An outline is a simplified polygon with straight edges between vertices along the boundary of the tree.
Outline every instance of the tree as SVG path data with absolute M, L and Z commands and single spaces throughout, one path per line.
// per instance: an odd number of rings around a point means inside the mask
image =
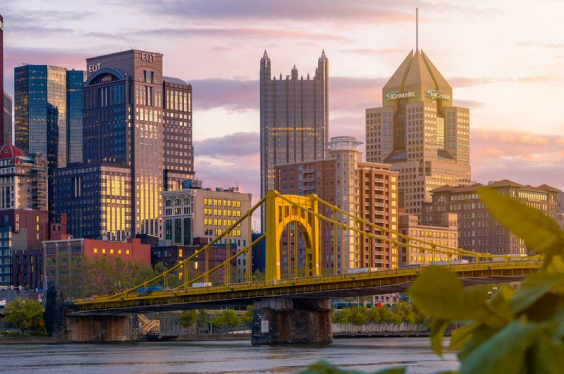
M 206 311 L 200 308 L 197 312 L 196 324 L 197 330 L 197 334 L 199 334 L 200 330 L 201 329 L 206 326 L 209 322 L 209 317 Z
M 351 323 L 356 326 L 360 326 L 366 324 L 369 319 L 366 307 L 358 307 L 352 309 Z
M 186 310 L 181 312 L 179 319 L 180 326 L 184 328 L 189 328 L 193 326 L 197 321 L 198 317 L 196 310 Z
M 239 326 L 241 324 L 241 320 L 234 310 L 230 309 L 225 309 L 220 312 L 220 314 L 216 315 L 212 318 L 212 323 L 214 327 L 224 328 L 228 328 L 228 329 Z
M 21 330 L 22 334 L 26 330 L 37 330 L 44 329 L 43 308 L 38 301 L 29 299 L 23 299 L 19 296 L 18 298 L 6 305 L 4 312 L 4 321 L 9 324 Z
M 252 326 L 254 319 L 254 308 L 252 305 L 248 305 L 246 309 L 245 313 L 240 316 L 241 321 L 243 325 L 248 326 Z

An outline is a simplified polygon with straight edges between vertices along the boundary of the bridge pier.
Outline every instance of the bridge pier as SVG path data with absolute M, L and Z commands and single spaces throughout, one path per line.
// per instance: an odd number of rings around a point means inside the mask
M 95 316 L 80 316 L 66 315 L 63 329 L 61 332 L 60 339 L 71 342 L 89 342 L 96 343 L 119 342 L 131 342 L 139 340 L 139 322 L 136 315 L 108 316 L 101 315 Z
M 279 298 L 268 298 L 254 302 L 254 318 L 252 332 L 252 345 L 320 343 L 329 343 L 333 341 L 332 334 L 331 311 L 329 299 L 301 299 Z

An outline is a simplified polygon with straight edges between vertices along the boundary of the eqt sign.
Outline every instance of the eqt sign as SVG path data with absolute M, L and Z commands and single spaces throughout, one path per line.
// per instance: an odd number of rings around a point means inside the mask
M 156 56 L 154 54 L 146 53 L 142 53 L 141 55 L 141 59 L 144 61 L 151 62 L 155 62 L 156 60 Z

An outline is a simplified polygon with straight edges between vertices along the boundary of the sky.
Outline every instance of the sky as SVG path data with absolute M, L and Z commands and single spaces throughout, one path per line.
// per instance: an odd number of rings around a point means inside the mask
M 419 8 L 419 44 L 452 86 L 455 105 L 470 108 L 472 180 L 482 183 L 503 178 L 533 185 L 548 184 L 564 190 L 564 116 L 561 88 L 564 83 L 564 34 L 561 27 L 564 0 L 459 0 L 455 1 L 375 0 L 157 0 L 39 1 L 1 0 L 0 11 L 5 17 L 5 90 L 13 95 L 13 68 L 24 63 L 53 65 L 85 70 L 85 58 L 133 48 L 164 53 L 164 75 L 180 78 L 193 85 L 193 125 L 196 173 L 206 187 L 239 185 L 242 191 L 259 195 L 259 62 L 265 49 L 271 59 L 273 74 L 287 76 L 295 63 L 300 75 L 314 74 L 318 59 L 324 49 L 329 60 L 330 136 L 351 135 L 365 142 L 364 110 L 381 105 L 382 87 L 415 45 L 415 7 Z

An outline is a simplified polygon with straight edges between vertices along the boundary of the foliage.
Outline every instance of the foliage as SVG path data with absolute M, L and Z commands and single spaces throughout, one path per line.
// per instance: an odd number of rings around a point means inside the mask
M 4 313 L 4 321 L 8 324 L 20 329 L 22 333 L 26 330 L 40 330 L 44 329 L 43 308 L 37 300 L 25 299 L 19 297 L 5 306 Z
M 186 310 L 181 312 L 179 320 L 180 326 L 184 328 L 189 328 L 196 324 L 198 317 L 197 311 L 195 310 Z
M 247 306 L 245 313 L 243 313 L 240 317 L 242 326 L 243 325 L 248 326 L 252 326 L 254 319 L 254 307 L 250 305 L 251 306 Z
M 364 307 L 346 308 L 332 311 L 332 323 L 349 324 L 359 326 L 369 324 L 399 324 L 403 323 L 414 324 L 419 324 L 424 322 L 426 317 L 424 313 L 417 307 L 404 302 L 398 302 L 390 308 L 385 306 L 369 308 Z
M 209 317 L 206 311 L 202 309 L 199 309 L 197 313 L 196 324 L 197 329 L 197 333 L 209 323 Z
M 60 277 L 59 286 L 64 295 L 69 298 L 77 298 L 102 294 L 108 294 L 135 286 L 154 276 L 155 272 L 151 269 L 141 260 L 127 261 L 111 256 L 105 255 L 102 257 L 97 257 L 93 259 L 83 256 L 74 259 L 70 265 L 70 269 L 69 276 L 64 277 Z
M 491 189 L 483 188 L 478 193 L 490 212 L 500 223 L 524 241 L 528 249 L 544 256 L 540 272 L 530 275 L 516 291 L 505 285 L 499 287 L 491 296 L 485 287 L 464 288 L 460 279 L 448 269 L 438 266 L 427 266 L 409 289 L 413 303 L 431 318 L 427 320 L 431 330 L 431 346 L 438 355 L 442 353 L 444 331 L 451 322 L 460 322 L 464 325 L 452 333 L 448 350 L 457 351 L 460 364 L 458 374 L 526 374 L 533 373 L 554 374 L 561 373 L 564 367 L 564 234 L 554 221 L 541 212 Z M 316 363 L 299 374 L 351 373 L 323 363 Z M 410 315 L 399 311 L 409 319 Z
M 225 309 L 220 312 L 220 314 L 216 315 L 212 318 L 211 322 L 214 327 L 227 328 L 231 328 L 239 326 L 241 324 L 241 320 L 234 310 L 229 309 Z

